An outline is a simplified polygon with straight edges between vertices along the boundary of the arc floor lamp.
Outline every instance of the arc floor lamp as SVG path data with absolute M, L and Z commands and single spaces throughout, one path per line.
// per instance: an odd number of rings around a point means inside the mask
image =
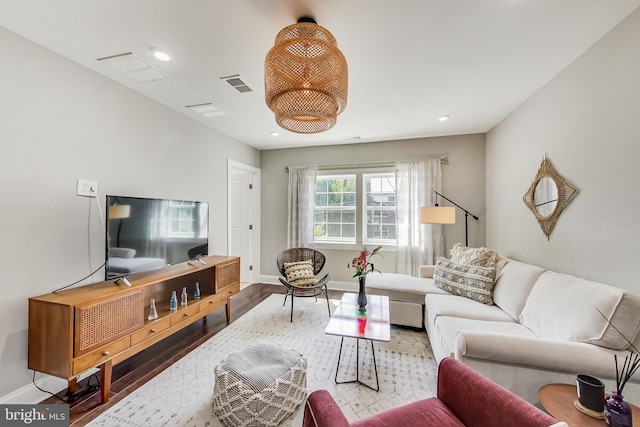
M 468 246 L 468 217 L 470 216 L 476 220 L 480 218 L 473 214 L 450 199 L 435 190 L 436 200 L 435 206 L 431 207 L 421 207 L 421 213 L 420 222 L 428 224 L 456 224 L 455 215 L 455 207 L 444 207 L 438 205 L 438 196 L 439 196 L 448 201 L 460 209 L 465 212 L 465 246 Z

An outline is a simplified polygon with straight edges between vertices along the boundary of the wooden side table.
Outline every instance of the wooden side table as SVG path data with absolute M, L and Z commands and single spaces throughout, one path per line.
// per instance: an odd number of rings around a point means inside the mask
M 568 384 L 548 384 L 541 387 L 538 392 L 538 398 L 543 407 L 548 413 L 559 421 L 566 421 L 570 426 L 595 427 L 601 427 L 606 426 L 605 420 L 601 420 L 588 416 L 577 409 L 574 404 L 577 399 L 577 392 L 576 385 Z M 640 409 L 633 404 L 629 404 L 633 412 L 633 419 L 640 420 Z

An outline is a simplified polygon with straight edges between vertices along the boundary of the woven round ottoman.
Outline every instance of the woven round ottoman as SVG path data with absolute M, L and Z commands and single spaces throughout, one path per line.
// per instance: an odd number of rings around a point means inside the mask
M 227 427 L 256 426 L 276 426 L 295 411 L 298 406 L 306 399 L 306 371 L 307 361 L 300 353 L 274 342 L 257 342 L 244 349 L 229 354 L 214 368 L 215 380 L 213 402 L 214 412 Z

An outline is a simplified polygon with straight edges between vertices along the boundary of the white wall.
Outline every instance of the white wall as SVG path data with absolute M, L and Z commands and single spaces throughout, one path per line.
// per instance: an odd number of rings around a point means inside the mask
M 27 298 L 50 292 L 80 279 L 104 262 L 104 227 L 99 216 L 96 200 L 76 196 L 76 179 L 97 180 L 102 211 L 106 194 L 199 200 L 211 202 L 210 252 L 226 255 L 226 199 L 227 158 L 259 167 L 259 151 L 233 140 L 103 77 L 11 33 L 0 27 L 0 50 L 3 54 L 0 72 L 0 140 L 2 155 L 0 171 L 0 254 L 2 279 L 0 284 L 2 306 L 0 316 L 0 399 L 31 382 L 31 371 L 27 371 Z M 91 281 L 101 280 L 104 274 L 102 269 Z
M 262 220 L 263 226 L 261 250 L 262 255 L 261 270 L 263 275 L 278 276 L 275 256 L 287 247 L 287 196 L 288 174 L 284 171 L 285 166 L 308 166 L 387 162 L 449 157 L 450 164 L 442 166 L 443 184 L 443 194 L 480 217 L 479 222 L 470 218 L 469 231 L 469 243 L 473 246 L 483 246 L 485 242 L 485 136 L 480 134 L 458 136 L 356 144 L 261 151 L 262 189 Z M 325 270 L 332 273 L 332 281 L 355 281 L 351 277 L 353 272 L 345 266 L 359 253 L 361 245 L 340 250 L 321 250 L 327 257 Z M 464 213 L 457 209 L 457 224 L 444 227 L 446 253 L 457 242 L 464 242 Z M 376 267 L 384 272 L 396 272 L 396 259 L 394 253 L 384 252 L 384 258 L 378 257 L 375 261 Z M 448 201 L 441 204 L 448 205 Z
M 635 272 L 640 234 L 640 193 L 638 186 L 640 179 L 640 53 L 640 8 L 632 14 L 490 132 L 487 136 L 487 228 L 488 244 L 506 255 L 551 269 L 622 287 L 640 293 L 640 283 Z M 522 200 L 546 152 L 557 171 L 581 190 L 572 203 L 562 214 L 548 241 Z

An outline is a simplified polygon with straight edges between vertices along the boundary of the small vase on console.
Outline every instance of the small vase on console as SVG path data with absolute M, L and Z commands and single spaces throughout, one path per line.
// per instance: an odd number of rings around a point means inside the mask
M 360 276 L 358 277 L 359 283 L 359 290 L 357 298 L 358 310 L 362 312 L 366 312 L 367 297 L 366 294 L 365 290 L 366 280 L 366 275 L 364 276 Z
M 632 427 L 632 410 L 628 404 L 628 403 L 623 400 L 623 396 L 614 391 L 605 403 L 605 410 L 606 424 L 611 427 Z

